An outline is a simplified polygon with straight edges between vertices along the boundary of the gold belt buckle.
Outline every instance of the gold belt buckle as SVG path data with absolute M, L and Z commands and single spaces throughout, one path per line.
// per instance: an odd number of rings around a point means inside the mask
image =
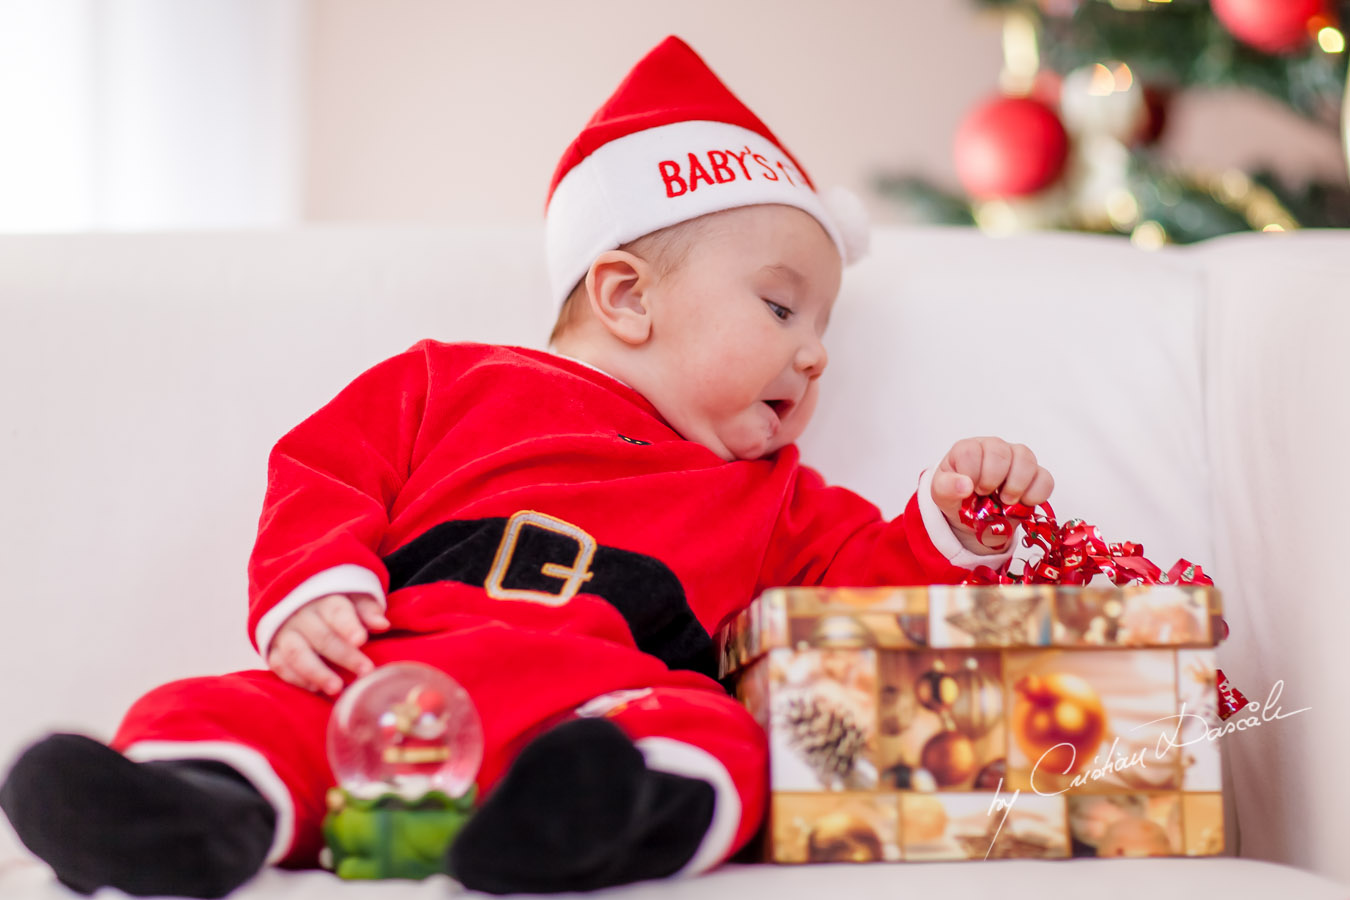
M 522 510 L 511 515 L 484 585 L 487 596 L 500 600 L 521 600 L 559 606 L 568 602 L 593 575 L 590 568 L 597 546 L 595 539 L 579 527 L 546 514 L 531 510 Z M 564 580 L 561 590 L 555 593 L 545 591 L 505 588 L 502 582 L 510 566 L 522 529 L 527 525 L 570 538 L 578 544 L 577 554 L 570 566 L 554 562 L 544 563 L 539 571 L 544 575 Z

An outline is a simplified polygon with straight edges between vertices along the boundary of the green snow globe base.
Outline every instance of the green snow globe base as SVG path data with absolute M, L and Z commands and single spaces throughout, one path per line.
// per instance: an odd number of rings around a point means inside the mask
M 421 879 L 446 872 L 446 857 L 448 848 L 473 812 L 476 790 L 471 786 L 466 794 L 455 798 L 435 790 L 412 802 L 393 793 L 374 798 L 353 797 L 341 788 L 331 788 L 328 795 L 329 812 L 322 824 L 326 847 L 322 855 L 323 864 L 344 879 L 379 879 L 390 878 Z

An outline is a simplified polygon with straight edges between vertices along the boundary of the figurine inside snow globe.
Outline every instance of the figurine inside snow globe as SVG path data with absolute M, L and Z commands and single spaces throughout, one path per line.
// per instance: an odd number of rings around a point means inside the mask
M 327 847 L 323 855 L 323 864 L 347 879 L 422 878 L 445 871 L 445 852 L 472 812 L 475 795 L 474 784 L 484 753 L 481 721 L 467 692 L 447 674 L 421 663 L 403 662 L 383 666 L 348 686 L 333 708 L 327 734 L 327 752 L 338 786 L 330 789 L 323 831 Z

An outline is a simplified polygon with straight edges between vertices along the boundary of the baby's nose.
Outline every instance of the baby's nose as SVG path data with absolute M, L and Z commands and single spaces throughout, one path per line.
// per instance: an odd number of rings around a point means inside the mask
M 818 338 L 807 342 L 799 349 L 796 359 L 796 368 L 811 377 L 817 377 L 823 372 L 828 362 L 828 354 L 823 344 Z

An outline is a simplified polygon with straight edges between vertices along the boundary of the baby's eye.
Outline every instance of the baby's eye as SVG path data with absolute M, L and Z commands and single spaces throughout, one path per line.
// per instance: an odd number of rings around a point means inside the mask
M 781 320 L 785 321 L 790 318 L 792 314 L 792 310 L 767 299 L 763 300 L 773 314 Z

